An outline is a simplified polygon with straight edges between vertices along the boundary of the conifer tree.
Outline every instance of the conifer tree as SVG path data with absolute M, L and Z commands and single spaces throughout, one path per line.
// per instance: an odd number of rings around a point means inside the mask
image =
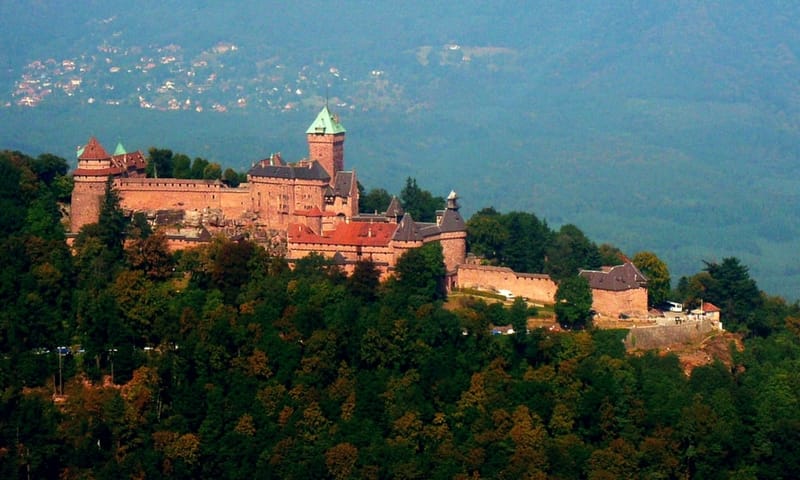
M 113 181 L 110 176 L 106 183 L 104 195 L 102 200 L 99 214 L 97 234 L 100 241 L 107 249 L 109 254 L 115 259 L 122 259 L 123 247 L 128 222 L 120 206 L 120 198 L 118 193 L 113 186 Z

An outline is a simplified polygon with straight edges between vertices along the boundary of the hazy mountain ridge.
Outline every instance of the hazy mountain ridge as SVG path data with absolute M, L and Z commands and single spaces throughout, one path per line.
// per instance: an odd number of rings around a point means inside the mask
M 650 248 L 667 260 L 674 274 L 693 273 L 703 266 L 699 260 L 735 255 L 749 265 L 762 288 L 796 298 L 800 280 L 797 258 L 798 167 L 800 96 L 798 52 L 800 7 L 773 2 L 697 5 L 687 2 L 612 6 L 599 2 L 532 5 L 526 2 L 469 2 L 432 6 L 413 2 L 401 11 L 390 5 L 347 2 L 332 10 L 326 2 L 308 2 L 288 10 L 282 3 L 243 2 L 237 10 L 205 2 L 187 9 L 176 2 L 149 2 L 133 8 L 121 2 L 96 2 L 64 12 L 42 1 L 0 5 L 0 18 L 4 18 L 2 44 L 18 47 L 0 57 L 6 93 L 33 59 L 97 56 L 102 41 L 124 48 L 156 49 L 178 44 L 186 66 L 221 45 L 237 45 L 237 51 L 222 53 L 213 95 L 201 112 L 130 112 L 146 82 L 132 82 L 126 96 L 129 107 L 88 105 L 77 94 L 35 107 L 50 112 L 25 112 L 16 107 L 0 108 L 5 123 L 2 144 L 34 154 L 48 150 L 67 156 L 92 133 L 109 143 L 121 137 L 130 148 L 167 147 L 243 167 L 275 150 L 302 157 L 304 124 L 328 94 L 348 127 L 347 164 L 356 168 L 364 184 L 398 190 L 406 175 L 416 176 L 424 187 L 437 192 L 458 188 L 470 213 L 483 206 L 532 211 L 554 223 L 575 222 L 598 242 L 609 241 L 631 252 Z M 147 73 L 153 92 L 176 75 L 168 63 Z M 262 95 L 277 64 L 284 65 L 280 99 Z M 114 76 L 107 71 L 86 85 L 101 93 Z M 245 108 L 235 107 L 238 86 L 247 94 Z M 228 113 L 211 113 L 213 102 L 227 106 Z M 159 106 L 155 93 L 145 101 Z M 297 103 L 290 112 L 283 109 L 287 102 Z M 46 117 L 54 129 L 40 127 Z

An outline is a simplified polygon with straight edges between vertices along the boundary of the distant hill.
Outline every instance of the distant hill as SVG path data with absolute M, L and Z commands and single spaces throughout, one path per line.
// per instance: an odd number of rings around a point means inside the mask
M 302 132 L 326 97 L 348 128 L 347 159 L 366 185 L 399 191 L 406 176 L 415 176 L 422 187 L 435 192 L 459 191 L 467 214 L 485 206 L 532 211 L 552 224 L 576 223 L 598 242 L 612 242 L 631 254 L 651 249 L 668 262 L 674 277 L 699 271 L 702 261 L 737 255 L 764 289 L 794 300 L 799 297 L 800 128 L 800 5 L 774 1 L 699 4 L 676 2 L 610 5 L 606 2 L 459 2 L 441 6 L 413 0 L 400 8 L 389 2 L 320 2 L 238 2 L 236 9 L 215 3 L 91 1 L 63 6 L 49 2 L 2 2 L 0 10 L 0 147 L 73 156 L 75 147 L 94 134 L 108 144 L 121 140 L 129 148 L 165 147 L 243 168 L 276 150 L 293 160 L 305 154 Z

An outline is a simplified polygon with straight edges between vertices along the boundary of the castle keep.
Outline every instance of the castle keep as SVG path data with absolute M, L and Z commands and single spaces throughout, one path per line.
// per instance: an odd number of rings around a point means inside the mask
M 415 222 L 411 216 L 404 213 L 395 198 L 384 214 L 360 215 L 356 171 L 344 171 L 344 145 L 346 130 L 325 105 L 306 131 L 309 153 L 307 158 L 294 163 L 287 163 L 276 153 L 256 163 L 247 173 L 247 182 L 231 188 L 219 180 L 196 180 L 169 178 L 147 178 L 145 174 L 146 160 L 141 152 L 127 153 L 120 143 L 112 156 L 93 137 L 79 153 L 77 169 L 73 172 L 74 184 L 70 222 L 70 231 L 76 233 L 85 225 L 97 221 L 106 182 L 110 177 L 120 197 L 120 206 L 128 213 L 143 212 L 154 223 L 170 227 L 167 237 L 172 248 L 183 248 L 209 239 L 213 232 L 249 232 L 257 239 L 268 241 L 278 238 L 285 240 L 288 260 L 293 261 L 315 252 L 331 258 L 349 272 L 358 260 L 372 260 L 384 276 L 390 273 L 401 253 L 429 242 L 438 242 L 442 245 L 450 282 L 454 281 L 456 267 L 465 261 L 466 229 L 454 191 L 448 196 L 446 209 L 437 213 L 436 222 L 428 223 Z

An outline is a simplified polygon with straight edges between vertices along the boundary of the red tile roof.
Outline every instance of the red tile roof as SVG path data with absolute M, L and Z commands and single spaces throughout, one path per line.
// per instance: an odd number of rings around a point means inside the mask
M 311 209 L 305 210 L 298 210 L 293 213 L 298 216 L 315 217 L 320 217 L 324 216 L 323 212 L 315 205 Z
M 146 169 L 146 160 L 141 152 L 142 151 L 138 151 L 111 156 L 112 163 L 125 166 L 129 170 L 133 169 L 142 170 Z
M 720 312 L 720 308 L 713 304 L 709 302 L 704 302 L 702 305 L 702 310 L 705 312 Z
M 288 231 L 289 241 L 293 243 L 311 243 L 333 245 L 388 246 L 398 225 L 385 223 L 352 222 L 338 225 L 336 229 L 321 236 L 316 234 L 306 226 L 298 224 L 291 224 Z
M 109 160 L 109 166 L 105 168 L 79 168 L 74 171 L 72 175 L 109 176 L 122 176 L 126 175 L 134 177 L 139 175 L 143 176 L 146 166 L 146 161 L 142 153 L 139 151 L 111 156 L 108 155 L 96 139 L 92 137 L 79 158 L 83 160 Z M 96 157 L 99 155 L 107 155 L 104 157 Z
M 95 160 L 108 159 L 110 156 L 98 141 L 95 137 L 91 137 L 80 156 L 78 160 Z

